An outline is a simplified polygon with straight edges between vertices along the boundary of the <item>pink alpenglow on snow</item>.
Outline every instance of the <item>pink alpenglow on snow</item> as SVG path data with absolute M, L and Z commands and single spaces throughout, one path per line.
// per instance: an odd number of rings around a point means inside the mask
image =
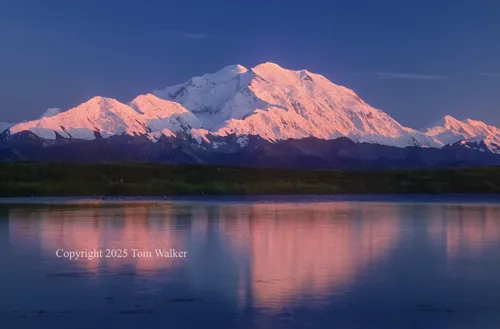
M 192 113 L 183 108 L 180 104 L 160 99 L 155 96 L 149 94 L 139 96 L 131 102 L 129 106 L 111 98 L 96 97 L 70 110 L 48 117 L 44 117 L 38 120 L 18 124 L 11 128 L 12 133 L 28 130 L 43 138 L 54 139 L 57 133 L 63 137 L 79 139 L 95 139 L 97 134 L 104 138 L 121 134 L 136 135 L 147 135 L 158 131 L 169 136 L 186 129 L 198 128 L 201 124 Z M 153 133 L 152 138 L 156 137 Z
M 225 135 L 235 133 L 239 135 L 258 135 L 270 141 L 283 139 L 313 137 L 325 139 L 333 139 L 344 136 L 358 142 L 365 142 L 404 147 L 410 145 L 415 145 L 439 147 L 441 143 L 426 135 L 413 129 L 402 126 L 387 114 L 366 104 L 358 95 L 351 90 L 333 83 L 321 75 L 312 73 L 306 70 L 294 71 L 285 69 L 274 63 L 265 63 L 248 70 L 241 65 L 229 66 L 216 73 L 193 78 L 185 83 L 154 92 L 159 97 L 181 103 L 186 108 L 196 114 L 203 124 L 204 128 L 217 135 Z
M 500 129 L 480 121 L 468 119 L 461 121 L 448 115 L 443 118 L 432 125 L 422 129 L 421 131 L 428 135 L 433 137 L 445 145 L 463 141 L 467 143 L 475 143 L 484 142 L 490 151 L 496 153 L 500 153 Z
M 460 121 L 448 116 L 431 126 L 421 131 L 403 126 L 386 113 L 367 104 L 353 90 L 334 84 L 322 75 L 303 70 L 289 70 L 272 63 L 264 63 L 249 69 L 239 65 L 228 66 L 217 72 L 192 78 L 184 83 L 139 96 L 127 104 L 111 98 L 96 97 L 74 108 L 64 111 L 54 108 L 47 110 L 39 119 L 14 125 L 10 132 L 30 131 L 44 139 L 55 139 L 57 134 L 64 138 L 89 139 L 125 134 L 135 136 L 145 136 L 155 142 L 163 136 L 173 136 L 182 133 L 200 142 L 210 142 L 209 136 L 223 136 L 234 134 L 242 137 L 237 141 L 241 145 L 246 145 L 246 135 L 257 135 L 269 141 L 315 137 L 321 139 L 332 139 L 347 137 L 354 141 L 401 147 L 412 146 L 439 147 L 462 140 L 480 139 L 484 141 L 493 152 L 500 152 L 500 129 L 475 120 Z M 0 127 L 7 129 L 10 125 L 0 123 Z

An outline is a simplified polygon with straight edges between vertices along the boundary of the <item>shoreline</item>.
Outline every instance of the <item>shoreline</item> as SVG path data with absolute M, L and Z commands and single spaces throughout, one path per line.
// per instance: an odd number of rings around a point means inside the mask
M 178 196 L 165 197 L 143 196 L 132 196 L 94 197 L 90 196 L 56 197 L 0 197 L 0 206 L 21 205 L 36 205 L 75 206 L 108 205 L 128 203 L 137 204 L 151 204 L 174 203 L 197 204 L 256 204 L 291 203 L 295 204 L 348 202 L 385 203 L 416 204 L 421 203 L 446 204 L 488 205 L 500 205 L 500 194 L 442 194 L 440 195 L 430 194 L 338 194 L 336 195 L 221 195 L 200 197 L 198 196 Z
M 143 163 L 88 164 L 52 163 L 0 163 L 0 197 L 70 197 L 102 199 L 113 197 L 132 197 L 137 196 L 165 198 L 220 196 L 297 195 L 445 195 L 453 194 L 466 195 L 500 195 L 500 167 L 489 167 L 461 169 L 403 170 L 369 171 L 307 171 L 195 165 L 171 165 Z

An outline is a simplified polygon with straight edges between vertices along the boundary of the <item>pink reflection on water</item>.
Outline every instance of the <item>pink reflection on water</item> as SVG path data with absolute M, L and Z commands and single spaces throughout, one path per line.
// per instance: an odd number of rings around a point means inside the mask
M 180 260 L 172 258 L 142 257 L 133 257 L 132 249 L 154 252 L 155 248 L 174 248 L 178 250 L 184 250 L 185 238 L 175 230 L 173 221 L 176 212 L 166 204 L 159 207 L 141 204 L 124 204 L 119 206 L 105 207 L 94 206 L 90 207 L 59 207 L 37 211 L 26 209 L 15 209 L 10 212 L 10 239 L 11 243 L 24 249 L 29 248 L 39 248 L 46 257 L 56 258 L 56 250 L 72 251 L 101 250 L 103 258 L 81 258 L 70 263 L 87 272 L 99 273 L 102 269 L 111 270 L 119 270 L 127 267 L 140 272 L 155 271 L 177 267 L 182 264 Z M 106 249 L 127 249 L 127 257 L 106 257 Z M 70 262 L 62 258 L 60 262 Z
M 387 205 L 337 203 L 325 203 L 313 205 L 267 204 L 222 208 L 220 227 L 230 238 L 235 247 L 246 250 L 251 254 L 249 280 L 241 280 L 241 284 L 245 285 L 250 282 L 251 287 L 239 287 L 240 300 L 243 305 L 249 292 L 256 306 L 274 309 L 280 309 L 296 298 L 319 299 L 327 294 L 346 292 L 365 268 L 378 262 L 397 242 L 399 235 L 399 220 L 396 207 Z

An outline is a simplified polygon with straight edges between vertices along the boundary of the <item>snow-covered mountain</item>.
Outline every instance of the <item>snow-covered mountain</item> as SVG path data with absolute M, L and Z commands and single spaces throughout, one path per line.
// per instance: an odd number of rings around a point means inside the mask
M 438 140 L 445 145 L 453 144 L 485 151 L 485 148 L 490 151 L 496 153 L 500 153 L 500 129 L 494 126 L 488 125 L 484 122 L 468 119 L 462 121 L 448 115 L 431 125 L 422 129 L 422 132 Z
M 192 113 L 183 108 L 180 104 L 160 99 L 153 95 L 149 94 L 139 96 L 128 105 L 121 103 L 115 99 L 96 97 L 76 107 L 64 112 L 32 121 L 20 123 L 11 128 L 12 133 L 24 131 L 30 131 L 43 138 L 50 139 L 55 139 L 57 134 L 65 138 L 86 139 L 93 139 L 97 137 L 107 137 L 125 134 L 134 136 L 141 135 L 149 135 L 152 139 L 156 139 L 155 132 L 167 135 L 173 135 L 177 132 L 200 127 L 201 123 Z
M 194 77 L 184 83 L 148 94 L 139 96 L 127 104 L 109 98 L 97 97 L 66 111 L 56 108 L 48 109 L 39 119 L 14 125 L 10 129 L 12 133 L 29 131 L 45 139 L 68 138 L 93 140 L 118 135 L 145 136 L 154 141 L 159 140 L 161 136 L 189 135 L 199 142 L 217 143 L 217 138 L 235 134 L 239 141 L 244 141 L 247 135 L 257 135 L 270 142 L 289 139 L 301 139 L 311 137 L 328 140 L 345 137 L 354 141 L 400 147 L 411 146 L 440 147 L 454 143 L 469 148 L 483 149 L 486 144 L 487 150 L 500 153 L 500 129 L 478 121 L 470 120 L 461 121 L 449 116 L 420 131 L 403 126 L 384 112 L 367 104 L 352 90 L 335 84 L 321 75 L 304 70 L 292 71 L 271 63 L 265 63 L 250 69 L 237 65 L 228 66 L 215 73 Z M 9 127 L 7 123 L 0 123 L 0 131 Z
M 333 139 L 344 136 L 356 142 L 367 142 L 402 147 L 413 145 L 439 147 L 441 143 L 418 131 L 401 125 L 387 114 L 366 104 L 354 91 L 333 83 L 324 77 L 304 70 L 296 71 L 285 69 L 273 63 L 265 63 L 249 69 L 239 65 L 229 66 L 216 73 L 195 77 L 185 83 L 154 92 L 158 97 L 180 103 L 200 119 L 204 128 L 217 135 L 258 135 L 270 141 L 315 137 L 323 139 Z
M 189 132 L 193 129 L 198 129 L 202 127 L 202 123 L 194 114 L 187 110 L 180 104 L 166 100 L 161 99 L 151 94 L 141 95 L 128 104 L 141 116 L 137 119 L 142 121 L 151 138 L 157 139 L 162 135 L 171 136 L 179 132 Z
M 0 122 L 0 133 L 8 128 L 13 136 L 3 135 L 0 161 L 44 161 L 99 162 L 138 161 L 169 163 L 188 163 L 306 169 L 344 169 L 429 168 L 500 165 L 500 129 L 475 120 L 461 121 L 449 116 L 420 131 L 403 126 L 384 112 L 367 104 L 352 90 L 335 84 L 321 75 L 304 70 L 289 70 L 272 63 L 265 63 L 249 69 L 239 65 L 227 66 L 218 72 L 193 78 L 184 83 L 138 97 L 126 104 L 111 98 L 95 97 L 69 110 L 53 108 L 47 110 L 38 119 L 13 125 Z M 422 146 L 409 148 L 405 146 Z

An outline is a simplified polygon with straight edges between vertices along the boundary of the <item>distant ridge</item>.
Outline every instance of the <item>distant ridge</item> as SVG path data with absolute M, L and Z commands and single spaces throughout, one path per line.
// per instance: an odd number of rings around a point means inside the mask
M 468 119 L 461 121 L 449 115 L 447 115 L 432 125 L 421 130 L 425 134 L 433 137 L 445 145 L 448 145 L 458 143 L 465 146 L 473 148 L 477 148 L 485 150 L 481 145 L 482 143 L 487 148 L 485 149 L 495 153 L 500 153 L 500 129 L 494 126 L 488 125 L 484 122 Z

